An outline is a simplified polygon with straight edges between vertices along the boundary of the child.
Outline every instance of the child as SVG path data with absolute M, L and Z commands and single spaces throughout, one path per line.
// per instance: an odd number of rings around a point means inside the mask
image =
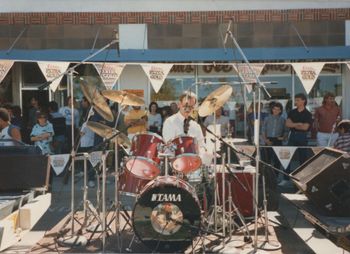
M 350 120 L 343 120 L 338 123 L 338 126 L 339 136 L 337 139 L 334 144 L 334 148 L 350 153 Z
M 37 116 L 37 121 L 38 123 L 34 125 L 32 131 L 30 135 L 31 139 L 31 141 L 33 141 L 35 145 L 40 147 L 42 151 L 43 154 L 51 154 L 50 141 L 51 143 L 54 132 L 52 124 L 47 121 L 47 117 L 45 113 L 40 112 Z

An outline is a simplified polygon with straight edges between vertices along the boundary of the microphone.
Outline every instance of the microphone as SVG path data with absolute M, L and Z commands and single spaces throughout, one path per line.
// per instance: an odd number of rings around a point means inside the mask
M 119 32 L 115 31 L 115 37 L 117 41 L 116 45 L 117 55 L 118 59 L 120 56 L 120 49 L 119 36 Z
M 224 40 L 224 45 L 226 45 L 227 41 L 230 31 L 231 26 L 233 21 L 233 18 L 231 18 L 228 25 L 226 32 L 226 34 Z

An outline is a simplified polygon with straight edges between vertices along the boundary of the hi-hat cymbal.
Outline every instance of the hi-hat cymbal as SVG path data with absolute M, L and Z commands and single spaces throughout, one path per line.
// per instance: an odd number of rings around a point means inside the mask
M 126 91 L 108 90 L 104 90 L 106 91 L 102 91 L 102 95 L 112 101 L 119 103 L 123 105 L 136 106 L 141 106 L 145 104 L 143 99 L 138 96 Z
M 217 89 L 210 93 L 198 108 L 198 114 L 202 117 L 207 116 L 213 113 L 218 109 L 221 108 L 230 97 L 233 91 L 232 87 L 228 85 L 222 85 Z
M 82 91 L 84 95 L 97 112 L 106 120 L 110 122 L 114 122 L 114 117 L 112 112 L 105 100 L 103 96 L 100 93 L 97 87 L 92 81 L 93 80 L 89 79 L 83 78 L 85 79 L 81 79 L 80 86 Z
M 87 123 L 87 127 L 100 136 L 107 139 L 112 137 L 114 135 L 119 132 L 119 134 L 110 141 L 115 142 L 117 137 L 118 144 L 126 148 L 130 148 L 132 146 L 131 145 L 130 141 L 126 135 L 122 133 L 117 130 L 113 129 L 113 128 L 97 122 L 88 121 Z

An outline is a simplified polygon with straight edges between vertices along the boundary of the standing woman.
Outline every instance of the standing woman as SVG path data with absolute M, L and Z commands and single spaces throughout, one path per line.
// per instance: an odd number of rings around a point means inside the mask
M 159 134 L 161 133 L 162 119 L 161 115 L 158 112 L 158 105 L 156 102 L 152 102 L 149 104 L 148 123 L 148 130 L 155 133 Z

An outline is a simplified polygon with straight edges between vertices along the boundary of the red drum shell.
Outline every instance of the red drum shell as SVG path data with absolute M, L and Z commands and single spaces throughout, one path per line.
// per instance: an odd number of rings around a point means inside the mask
M 172 159 L 171 162 L 172 168 L 176 171 L 186 174 L 192 172 L 196 170 L 200 167 L 202 163 L 201 159 L 198 154 L 199 154 L 198 144 L 195 138 L 188 136 L 183 135 L 175 138 L 169 142 L 176 145 L 175 155 L 175 159 Z
M 145 157 L 154 161 L 158 164 L 159 164 L 160 160 L 158 157 L 158 145 L 160 144 L 164 144 L 163 138 L 157 134 L 152 132 L 149 132 L 145 133 L 137 134 L 133 137 L 130 151 L 132 156 L 136 156 Z
M 150 182 L 151 180 L 137 178 L 127 170 L 124 170 L 119 176 L 119 187 L 118 189 L 122 192 L 130 193 L 134 195 L 136 195 L 140 193 L 146 184 Z

